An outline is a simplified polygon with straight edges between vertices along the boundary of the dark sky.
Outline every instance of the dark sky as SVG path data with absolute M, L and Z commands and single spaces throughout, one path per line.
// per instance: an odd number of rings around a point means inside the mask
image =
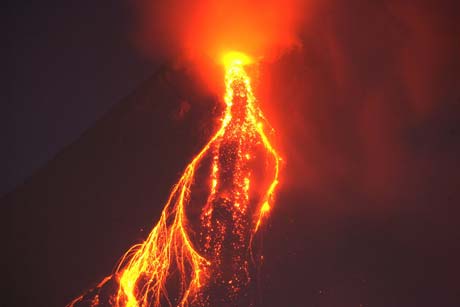
M 5 80 L 7 97 L 5 102 L 6 108 L 1 113 L 1 120 L 6 127 L 2 129 L 6 138 L 1 155 L 0 164 L 0 195 L 9 191 L 48 161 L 64 147 L 72 142 L 118 101 L 129 94 L 138 84 L 152 74 L 154 65 L 141 58 L 132 40 L 132 16 L 129 1 L 122 0 L 106 1 L 46 1 L 11 2 L 3 13 L 7 22 L 4 28 L 7 45 L 7 54 L 6 65 L 8 73 Z

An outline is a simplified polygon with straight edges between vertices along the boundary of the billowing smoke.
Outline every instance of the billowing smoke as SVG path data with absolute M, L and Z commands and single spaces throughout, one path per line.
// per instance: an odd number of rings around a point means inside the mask
M 196 70 L 210 89 L 216 92 L 221 92 L 220 84 L 222 72 L 220 65 L 221 58 L 224 53 L 230 51 L 236 51 L 243 52 L 257 59 L 273 60 L 287 51 L 301 44 L 298 35 L 303 24 L 311 14 L 313 1 L 295 0 L 264 0 L 246 1 L 242 0 L 202 1 L 172 0 L 166 3 L 157 1 L 146 0 L 140 2 L 138 21 L 139 21 L 137 36 L 144 52 L 155 57 L 159 57 Z
M 459 153 L 458 142 L 460 105 L 460 31 L 455 16 L 455 5 L 447 2 L 413 1 L 409 2 L 391 1 L 327 1 L 317 6 L 314 14 L 300 35 L 302 47 L 284 55 L 280 60 L 267 66 L 261 74 L 264 96 L 259 98 L 282 138 L 287 158 L 285 189 L 294 188 L 300 193 L 315 195 L 323 202 L 331 202 L 334 211 L 339 206 L 351 211 L 356 206 L 360 210 L 407 206 L 420 202 L 414 199 L 422 191 L 438 194 L 452 194 L 459 179 L 458 172 L 452 170 Z
M 222 53 L 231 50 L 238 50 L 250 54 L 255 57 L 270 56 L 295 44 L 298 39 L 297 35 L 300 24 L 308 14 L 307 1 L 291 0 L 284 1 L 274 0 L 257 0 L 253 1 L 233 0 L 214 1 L 210 0 L 198 1 L 173 0 L 166 3 L 146 0 L 141 2 L 140 21 L 142 38 L 145 46 L 155 53 L 169 57 L 173 56 L 197 59 L 202 57 L 212 60 L 220 57 Z
M 286 161 L 282 190 L 294 190 L 331 204 L 334 210 L 341 206 L 348 211 L 354 206 L 360 210 L 395 206 L 417 201 L 410 199 L 416 190 L 435 187 L 440 178 L 449 177 L 448 182 L 454 182 L 458 175 L 448 171 L 460 149 L 453 140 L 458 137 L 458 118 L 460 90 L 459 29 L 455 14 L 455 1 L 337 1 L 194 1 L 172 0 L 167 4 L 141 0 L 139 40 L 147 54 L 177 62 L 193 63 L 202 78 L 218 95 L 221 91 L 222 71 L 215 71 L 220 54 L 227 50 L 240 50 L 260 59 L 257 94 L 263 109 L 277 131 Z M 453 189 L 449 186 L 439 185 L 439 191 Z

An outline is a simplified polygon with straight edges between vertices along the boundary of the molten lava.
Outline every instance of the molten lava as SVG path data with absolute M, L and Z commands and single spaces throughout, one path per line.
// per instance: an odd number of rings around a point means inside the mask
M 116 307 L 179 306 L 216 306 L 228 303 L 244 304 L 245 292 L 252 278 L 252 247 L 254 236 L 272 207 L 279 174 L 281 158 L 270 142 L 266 128 L 267 122 L 257 104 L 251 85 L 251 80 L 243 67 L 252 61 L 248 56 L 235 52 L 224 55 L 226 92 L 224 97 L 225 109 L 222 115 L 220 127 L 205 146 L 191 161 L 170 194 L 159 221 L 143 243 L 134 246 L 123 256 L 115 273 L 102 281 L 91 293 L 90 306 L 100 306 L 99 291 L 110 280 L 116 283 L 117 291 L 110 297 L 109 304 Z M 206 162 L 210 164 L 208 179 L 209 189 L 208 194 L 201 204 L 191 203 L 192 187 L 196 180 L 198 168 Z M 198 206 L 199 217 L 196 222 L 191 220 L 188 212 L 192 206 Z M 88 295 L 82 295 L 68 305 L 76 306 L 86 300 Z

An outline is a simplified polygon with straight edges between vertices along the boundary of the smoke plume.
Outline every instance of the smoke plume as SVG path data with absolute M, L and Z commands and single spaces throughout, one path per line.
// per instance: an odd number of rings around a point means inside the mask
M 455 1 L 418 1 L 404 2 L 387 0 L 377 2 L 353 1 L 193 1 L 173 0 L 166 5 L 151 1 L 140 1 L 139 37 L 145 52 L 151 55 L 190 65 L 215 95 L 221 95 L 222 71 L 216 68 L 222 53 L 228 50 L 240 50 L 256 58 L 260 64 L 256 91 L 263 109 L 277 131 L 278 140 L 284 148 L 286 164 L 283 182 L 284 188 L 304 193 L 348 210 L 351 204 L 342 198 L 347 195 L 359 203 L 375 205 L 352 205 L 360 207 L 385 207 L 414 200 L 408 198 L 421 187 L 434 187 L 439 180 L 448 177 L 450 182 L 455 181 L 449 167 L 454 161 L 459 149 L 454 141 L 458 136 L 458 127 L 460 64 L 459 27 L 455 17 Z M 451 189 L 447 184 L 439 189 Z

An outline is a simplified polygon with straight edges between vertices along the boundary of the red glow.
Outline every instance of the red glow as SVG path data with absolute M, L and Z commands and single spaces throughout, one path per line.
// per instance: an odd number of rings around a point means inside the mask
M 217 94 L 223 90 L 218 81 L 222 72 L 219 66 L 223 55 L 230 50 L 237 50 L 246 54 L 251 54 L 256 62 L 274 59 L 291 47 L 298 46 L 297 31 L 300 23 L 305 21 L 310 14 L 311 1 L 299 0 L 233 1 L 228 0 L 218 1 L 205 0 L 201 1 L 172 0 L 166 5 L 146 0 L 140 3 L 140 12 L 139 39 L 146 53 L 155 57 L 162 56 L 180 63 L 187 62 L 187 67 L 195 67 L 198 74 L 210 90 Z

